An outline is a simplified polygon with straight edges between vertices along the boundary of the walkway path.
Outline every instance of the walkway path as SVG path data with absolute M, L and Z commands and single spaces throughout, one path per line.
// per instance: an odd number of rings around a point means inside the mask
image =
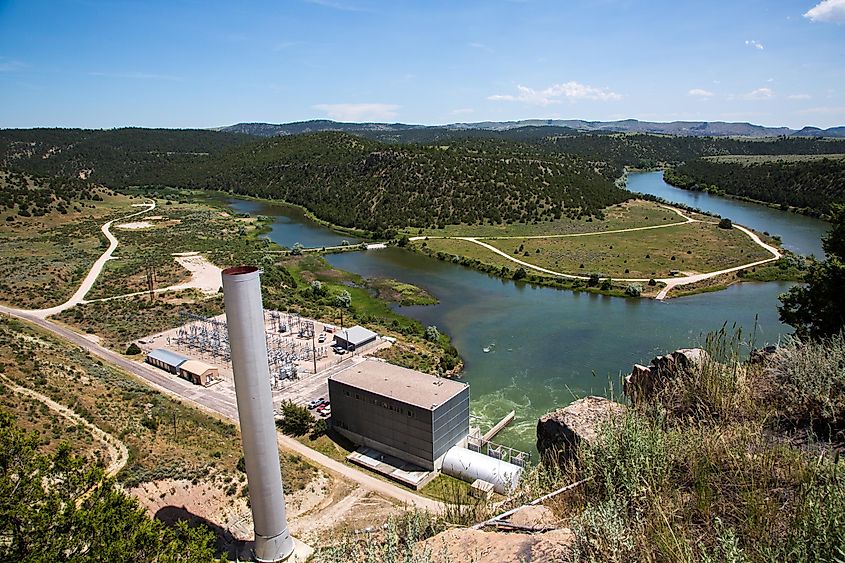
M 114 476 L 125 467 L 129 458 L 128 449 L 124 443 L 83 418 L 71 409 L 54 401 L 45 395 L 26 387 L 20 386 L 4 375 L 0 374 L 0 381 L 17 393 L 28 396 L 44 404 L 51 409 L 74 424 L 84 426 L 93 437 L 104 445 L 108 451 L 111 461 L 106 470 L 107 476 Z
M 97 279 L 106 263 L 111 257 L 118 244 L 117 238 L 110 232 L 110 228 L 113 223 L 117 221 L 122 221 L 148 212 L 155 208 L 156 204 L 154 200 L 149 203 L 139 204 L 132 205 L 147 208 L 138 212 L 119 218 L 109 221 L 102 225 L 101 230 L 110 243 L 108 249 L 97 259 L 77 290 L 68 301 L 59 305 L 49 308 L 26 311 L 30 314 L 43 319 L 62 312 L 73 307 L 82 302 L 86 294 L 90 291 Z
M 590 280 L 588 276 L 569 274 L 544 268 L 519 259 L 479 239 L 527 239 L 581 237 L 649 230 L 693 223 L 702 221 L 684 215 L 680 210 L 669 206 L 661 205 L 661 207 L 672 210 L 685 219 L 685 221 L 670 224 L 593 232 L 550 235 L 473 237 L 416 236 L 409 239 L 413 241 L 428 239 L 451 239 L 462 240 L 479 245 L 505 258 L 522 266 L 558 277 L 569 279 Z M 773 257 L 721 270 L 679 277 L 655 278 L 656 282 L 667 284 L 654 299 L 658 300 L 664 300 L 669 292 L 676 287 L 695 283 L 729 273 L 771 262 L 782 257 L 782 253 L 776 248 L 763 242 L 756 234 L 744 227 L 734 223 L 733 227 L 744 233 L 756 244 L 771 253 Z M 648 282 L 651 278 L 613 278 L 616 282 Z

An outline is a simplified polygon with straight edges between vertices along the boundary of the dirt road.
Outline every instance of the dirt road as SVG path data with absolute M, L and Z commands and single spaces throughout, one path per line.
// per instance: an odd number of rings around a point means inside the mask
M 49 308 L 26 311 L 29 313 L 43 319 L 69 309 L 83 301 L 85 296 L 93 286 L 106 263 L 111 257 L 118 245 L 118 240 L 110 231 L 111 225 L 117 221 L 122 221 L 148 212 L 155 208 L 156 204 L 154 200 L 149 203 L 139 204 L 133 205 L 146 207 L 146 209 L 107 222 L 101 226 L 101 230 L 110 243 L 108 249 L 97 259 L 77 290 L 68 301 L 59 305 Z
M 411 237 L 412 241 L 423 240 L 427 238 L 448 238 L 470 242 L 483 247 L 513 262 L 530 269 L 566 279 L 589 280 L 588 276 L 569 274 L 552 270 L 526 262 L 480 240 L 480 238 L 503 239 L 530 239 L 579 237 L 640 231 L 676 226 L 700 221 L 684 215 L 680 210 L 669 206 L 661 206 L 675 212 L 686 221 L 675 223 L 643 227 L 638 227 L 606 231 L 552 235 L 511 236 L 493 237 L 466 237 L 456 236 L 452 237 L 422 236 Z M 678 277 L 656 278 L 655 281 L 667 284 L 654 299 L 658 300 L 664 300 L 669 292 L 676 287 L 694 283 L 726 274 L 768 263 L 778 259 L 784 256 L 778 249 L 763 242 L 755 233 L 744 227 L 734 224 L 733 227 L 744 233 L 756 244 L 772 254 L 771 258 L 757 261 L 717 271 Z M 613 278 L 618 282 L 642 283 L 650 281 L 650 278 Z
M 45 395 L 26 387 L 20 386 L 4 375 L 0 374 L 0 380 L 15 392 L 32 398 L 44 404 L 49 408 L 74 424 L 83 426 L 94 438 L 105 446 L 109 454 L 111 461 L 106 470 L 107 475 L 114 476 L 127 465 L 129 455 L 128 450 L 124 443 L 86 420 L 71 409 L 54 401 Z
M 26 311 L 0 306 L 1 313 L 30 322 L 66 340 L 108 363 L 140 378 L 162 391 L 178 399 L 238 423 L 237 406 L 233 397 L 217 393 L 211 388 L 197 386 L 185 380 L 127 359 L 119 354 L 107 349 L 62 325 L 45 319 Z M 334 473 L 356 483 L 366 489 L 421 509 L 439 511 L 442 506 L 439 502 L 423 497 L 392 483 L 383 481 L 328 457 L 307 447 L 290 437 L 279 434 L 278 442 L 283 448 L 295 452 Z

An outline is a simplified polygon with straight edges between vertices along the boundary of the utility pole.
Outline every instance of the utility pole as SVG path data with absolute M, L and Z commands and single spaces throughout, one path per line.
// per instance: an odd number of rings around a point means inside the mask
M 314 370 L 314 374 L 318 373 L 317 372 L 317 362 L 316 355 L 315 338 L 315 333 L 316 333 L 315 329 L 312 329 L 312 354 Z

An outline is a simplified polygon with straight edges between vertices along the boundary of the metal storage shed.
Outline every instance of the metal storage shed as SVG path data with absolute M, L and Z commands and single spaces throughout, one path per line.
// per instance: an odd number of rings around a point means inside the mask
M 161 348 L 153 350 L 146 355 L 146 362 L 159 368 L 174 374 L 178 374 L 180 365 L 188 360 L 186 356 Z
M 376 340 L 378 334 L 361 326 L 357 325 L 347 329 L 339 330 L 335 333 L 334 340 L 335 344 L 340 346 L 348 350 L 355 350 L 367 344 Z

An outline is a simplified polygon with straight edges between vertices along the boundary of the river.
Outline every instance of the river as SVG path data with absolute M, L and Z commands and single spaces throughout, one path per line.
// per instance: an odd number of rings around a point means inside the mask
M 659 302 L 616 298 L 535 286 L 494 277 L 397 248 L 327 255 L 332 266 L 369 277 L 382 276 L 402 280 L 425 288 L 441 301 L 436 306 L 400 308 L 403 313 L 449 333 L 466 364 L 462 378 L 471 384 L 471 410 L 484 430 L 513 408 L 517 413 L 516 421 L 496 438 L 500 443 L 533 452 L 537 417 L 587 394 L 620 395 L 619 375 L 630 371 L 632 363 L 648 363 L 654 355 L 702 343 L 706 333 L 726 325 L 742 327 L 748 335 L 755 331 L 757 345 L 774 341 L 791 330 L 779 322 L 776 308 L 779 295 L 790 286 L 786 283 L 742 283 L 721 291 Z M 719 198 L 696 198 L 696 204 L 684 200 L 663 182 L 660 173 L 630 174 L 629 186 L 637 191 L 650 193 L 728 216 L 739 223 L 766 230 L 768 212 L 779 229 L 769 231 L 781 235 L 785 245 L 803 253 L 815 252 L 818 241 L 813 242 L 806 218 L 795 215 L 782 216 L 780 210 Z M 301 215 L 290 216 L 288 207 L 233 200 L 236 210 L 279 217 L 268 237 L 285 247 L 300 242 L 308 247 L 335 244 L 346 238 L 307 220 Z M 819 221 L 814 236 L 822 235 L 825 223 Z M 710 203 L 719 203 L 719 207 L 707 208 Z M 789 219 L 795 219 L 794 233 Z

